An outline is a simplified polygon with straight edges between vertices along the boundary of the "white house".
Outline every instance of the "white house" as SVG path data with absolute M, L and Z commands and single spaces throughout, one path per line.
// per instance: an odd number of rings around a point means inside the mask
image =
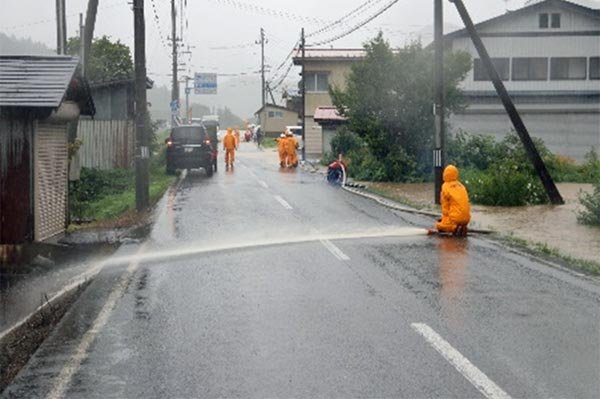
M 529 3 L 525 7 L 477 24 L 476 27 L 496 67 L 532 136 L 541 138 L 553 152 L 579 160 L 594 146 L 600 151 L 600 9 L 562 0 L 543 0 Z M 469 104 L 465 111 L 451 116 L 450 123 L 454 131 L 463 130 L 472 133 L 494 134 L 498 139 L 505 135 L 512 126 L 481 63 L 478 55 L 466 30 L 460 30 L 446 35 L 446 45 L 453 50 L 465 50 L 473 56 L 473 68 L 462 85 Z

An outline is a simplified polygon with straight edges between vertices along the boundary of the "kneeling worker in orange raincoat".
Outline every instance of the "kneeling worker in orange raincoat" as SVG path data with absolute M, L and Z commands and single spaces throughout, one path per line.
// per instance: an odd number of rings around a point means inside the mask
M 280 163 L 280 167 L 284 168 L 285 167 L 286 167 L 287 158 L 286 145 L 287 140 L 286 136 L 283 132 L 277 140 L 278 146 L 278 151 Z
M 228 128 L 226 134 L 223 139 L 223 148 L 225 152 L 225 161 L 226 167 L 233 166 L 235 159 L 236 141 L 235 137 L 231 128 Z
M 466 236 L 467 232 L 467 226 L 470 221 L 470 204 L 467 191 L 463 184 L 458 180 L 459 176 L 459 170 L 453 165 L 448 165 L 443 172 L 443 178 L 444 182 L 441 191 L 441 199 L 442 217 L 437 224 L 436 227 L 439 232 L 451 233 L 460 236 Z
M 285 141 L 286 145 L 287 165 L 289 167 L 294 167 L 294 168 L 298 166 L 298 159 L 297 155 L 298 143 L 297 141 L 291 132 L 288 132 Z

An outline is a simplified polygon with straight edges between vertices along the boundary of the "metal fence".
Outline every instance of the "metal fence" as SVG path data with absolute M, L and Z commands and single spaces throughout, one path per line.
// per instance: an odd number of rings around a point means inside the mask
M 83 142 L 78 152 L 78 164 L 82 167 L 102 169 L 127 168 L 131 167 L 134 161 L 135 141 L 135 129 L 132 121 L 124 120 L 115 121 L 93 120 L 80 120 L 78 127 L 77 137 Z

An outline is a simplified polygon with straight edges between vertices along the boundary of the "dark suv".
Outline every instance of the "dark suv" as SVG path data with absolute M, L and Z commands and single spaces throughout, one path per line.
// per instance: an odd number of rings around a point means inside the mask
M 166 151 L 167 155 L 167 163 L 166 170 L 167 174 L 174 174 L 177 169 L 183 169 L 204 168 L 208 177 L 213 176 L 213 161 L 215 148 L 213 148 L 213 144 L 203 125 L 185 125 L 172 128 L 170 135 L 166 140 L 167 147 Z

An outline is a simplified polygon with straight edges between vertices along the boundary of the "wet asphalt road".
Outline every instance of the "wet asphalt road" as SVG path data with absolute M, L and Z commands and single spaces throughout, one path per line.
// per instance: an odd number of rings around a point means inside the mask
M 234 172 L 220 171 L 210 180 L 201 172 L 192 172 L 162 200 L 155 228 L 146 243 L 122 247 L 116 256 L 140 255 L 119 264 L 109 263 L 3 395 L 18 398 L 58 397 L 79 398 L 191 398 L 236 397 L 304 398 L 323 397 L 350 398 L 469 398 L 492 397 L 535 398 L 600 398 L 600 288 L 596 283 L 508 251 L 498 244 L 475 237 L 459 240 L 412 235 L 413 227 L 428 227 L 432 220 L 388 210 L 370 201 L 325 185 L 321 177 L 300 171 L 279 171 L 272 156 L 244 145 Z M 398 237 L 385 236 L 395 230 Z

